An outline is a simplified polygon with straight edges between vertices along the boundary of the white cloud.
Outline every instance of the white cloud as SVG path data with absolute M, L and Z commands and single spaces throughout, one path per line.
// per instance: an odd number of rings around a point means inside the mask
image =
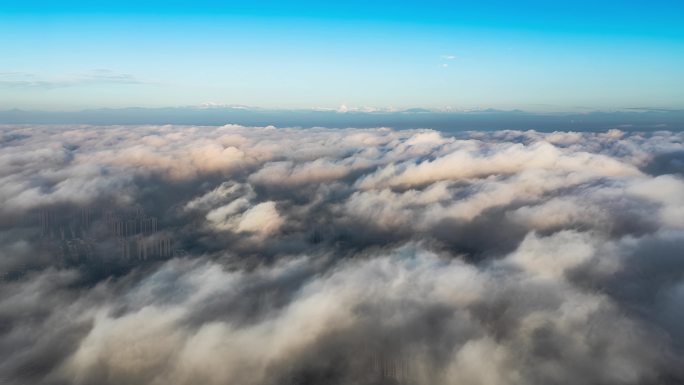
M 634 384 L 681 378 L 681 314 L 684 183 L 677 169 L 652 167 L 659 153 L 677 154 L 684 149 L 684 134 L 669 132 L 546 133 L 513 131 L 448 133 L 425 130 L 289 128 L 227 126 L 217 127 L 171 126 L 0 126 L 0 258 L 9 279 L 0 281 L 0 351 L 6 358 L 0 364 L 0 377 L 11 383 L 242 384 L 267 385 L 300 381 L 369 384 L 390 372 L 396 382 L 435 384 L 568 384 L 577 383 Z M 120 257 L 121 236 L 108 237 L 106 220 L 95 220 L 92 231 L 78 240 L 94 239 L 90 254 L 71 259 L 66 251 L 77 241 L 42 236 L 36 213 L 72 209 L 145 211 L 159 217 L 160 235 L 171 237 L 178 252 L 173 257 L 142 260 Z

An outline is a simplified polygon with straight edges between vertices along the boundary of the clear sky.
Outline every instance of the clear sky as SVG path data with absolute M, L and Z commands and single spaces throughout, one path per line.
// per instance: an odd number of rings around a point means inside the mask
M 0 5 L 0 109 L 72 110 L 105 107 L 149 107 L 199 105 L 205 103 L 250 105 L 267 108 L 336 108 L 340 106 L 384 108 L 516 108 L 534 111 L 604 110 L 637 107 L 684 109 L 684 2 L 680 0 L 623 1 L 434 1 L 246 1 L 53 1 L 1 0 Z

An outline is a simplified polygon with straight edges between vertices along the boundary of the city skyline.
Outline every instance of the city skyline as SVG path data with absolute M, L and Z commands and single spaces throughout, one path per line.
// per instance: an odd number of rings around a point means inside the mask
M 0 366 L 1 385 L 656 385 L 684 385 L 684 2 L 680 0 L 361 1 L 77 0 L 11 0 L 0 3 Z

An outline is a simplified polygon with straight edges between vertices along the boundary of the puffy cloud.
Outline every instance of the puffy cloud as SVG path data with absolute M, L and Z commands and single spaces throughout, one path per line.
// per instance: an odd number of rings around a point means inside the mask
M 227 125 L 220 127 L 162 126 L 0 126 L 0 270 L 0 355 L 0 378 L 8 384 L 189 384 L 199 383 L 285 384 L 546 384 L 551 383 L 664 384 L 684 382 L 684 335 L 681 328 L 684 183 L 678 162 L 684 135 L 673 132 L 540 133 L 532 131 L 461 132 L 450 136 L 433 130 L 349 129 L 289 129 Z
M 596 240 L 587 234 L 578 234 L 573 232 L 563 231 L 546 238 L 540 238 L 534 233 L 528 234 L 519 247 L 509 258 L 511 262 L 541 277 L 557 280 L 563 277 L 566 271 L 578 266 L 591 258 L 595 252 L 592 243 Z
M 612 176 L 623 175 L 634 175 L 639 172 L 631 166 L 602 155 L 583 152 L 566 152 L 544 141 L 539 141 L 528 145 L 505 143 L 465 143 L 465 147 L 458 144 L 446 155 L 420 162 L 409 160 L 397 165 L 393 164 L 365 177 L 358 185 L 362 188 L 393 187 L 406 187 L 419 186 L 442 180 L 458 180 L 476 177 L 484 177 L 492 175 L 513 174 L 526 170 L 551 169 L 555 171 L 575 172 L 580 171 Z
M 255 232 L 265 235 L 269 235 L 277 232 L 282 225 L 284 221 L 279 215 L 274 201 L 269 201 L 260 203 L 244 212 L 240 218 L 237 227 L 237 232 Z

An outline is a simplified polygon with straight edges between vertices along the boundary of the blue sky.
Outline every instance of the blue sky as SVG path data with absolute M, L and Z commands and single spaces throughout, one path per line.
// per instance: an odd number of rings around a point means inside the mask
M 341 3 L 302 1 L 217 2 L 219 1 L 96 1 L 5 1 L 0 4 L 0 82 L 0 109 L 76 110 L 85 108 L 186 106 L 207 103 L 248 105 L 266 108 L 337 108 L 341 106 L 379 108 L 490 108 L 544 111 L 606 110 L 635 107 L 684 108 L 684 4 L 680 1 L 453 1 L 348 1 Z

